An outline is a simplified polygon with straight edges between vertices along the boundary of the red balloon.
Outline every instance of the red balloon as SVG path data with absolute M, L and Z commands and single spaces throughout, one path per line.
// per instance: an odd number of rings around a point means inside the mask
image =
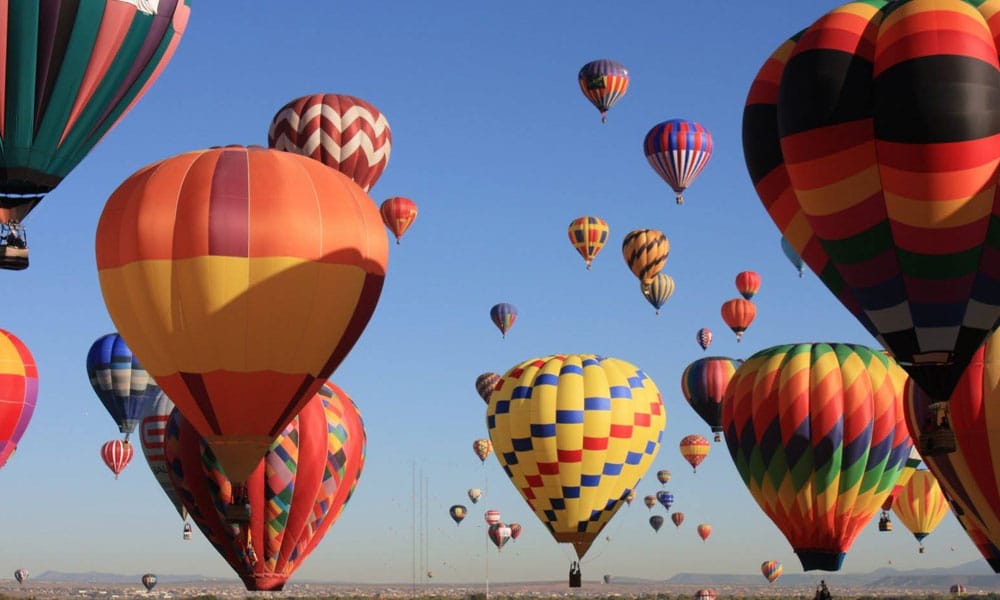
M 31 419 L 35 408 L 38 390 L 38 374 L 34 359 L 22 341 L 7 331 L 0 329 L 0 469 L 4 466 L 13 454 Z
M 723 319 L 736 335 L 738 343 L 740 341 L 743 333 L 750 325 L 756 317 L 756 307 L 752 302 L 743 298 L 735 298 L 724 303 L 721 308 L 721 314 Z
M 101 456 L 104 462 L 107 466 L 114 474 L 116 479 L 133 458 L 134 452 L 133 446 L 127 441 L 116 439 L 106 442 L 101 449 Z
M 361 418 L 353 402 L 340 388 L 328 382 L 305 406 L 277 438 L 243 486 L 234 486 L 221 469 L 209 446 L 176 408 L 170 416 L 164 449 L 172 483 L 192 518 L 206 537 L 240 577 L 248 590 L 280 591 L 290 576 L 313 550 L 339 516 L 355 487 L 364 463 L 366 436 Z M 233 503 L 235 487 L 237 497 L 244 493 L 250 516 L 227 518 L 227 507 Z
M 736 288 L 743 298 L 750 300 L 759 290 L 761 283 L 761 278 L 755 271 L 744 271 L 737 274 L 735 281 Z
M 416 204 L 408 198 L 404 197 L 393 197 L 384 201 L 380 207 L 380 212 L 384 223 L 394 235 L 398 245 L 400 238 L 414 222 L 418 214 L 418 209 Z

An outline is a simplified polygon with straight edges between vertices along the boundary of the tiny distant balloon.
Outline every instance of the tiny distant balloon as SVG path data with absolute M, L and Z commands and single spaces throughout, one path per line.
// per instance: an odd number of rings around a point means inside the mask
M 694 361 L 685 368 L 681 378 L 682 393 L 689 404 L 711 429 L 714 434 L 715 441 L 721 441 L 722 423 L 722 402 L 727 387 L 737 368 L 742 364 L 742 360 L 725 357 L 706 357 Z
M 630 82 L 628 70 L 619 62 L 608 59 L 600 59 L 586 63 L 578 72 L 578 82 L 583 93 L 592 104 L 600 111 L 602 123 L 606 123 L 608 110 L 626 94 Z
M 492 525 L 501 522 L 501 516 L 499 511 L 491 509 L 484 512 L 484 520 L 488 525 Z
M 647 300 L 655 309 L 658 316 L 659 310 L 674 293 L 675 283 L 672 277 L 663 273 L 659 273 L 648 282 L 640 282 L 640 288 L 642 293 Z
M 659 501 L 667 511 L 669 511 L 674 502 L 674 496 L 671 492 L 662 490 L 656 493 L 656 497 L 657 501 Z
M 706 589 L 699 589 L 695 594 L 695 600 L 716 600 L 717 595 L 714 589 L 708 588 Z
M 664 518 L 659 515 L 654 515 L 649 518 L 649 522 L 654 531 L 658 532 L 662 526 L 664 522 Z
M 383 221 L 390 231 L 394 234 L 397 245 L 400 243 L 400 239 L 413 223 L 418 215 L 418 207 L 410 198 L 401 197 L 392 197 L 384 201 L 380 206 L 380 213 Z
M 662 469 L 657 472 L 656 478 L 659 482 L 664 485 L 670 481 L 671 477 L 671 472 L 666 469 Z
M 657 498 L 653 495 L 646 495 L 643 500 L 648 509 L 652 509 L 657 503 Z
M 470 488 L 467 493 L 468 496 L 472 502 L 474 504 L 478 502 L 482 494 L 481 490 L 477 488 Z
M 761 283 L 761 279 L 758 273 L 751 271 L 744 271 L 737 274 L 735 281 L 736 288 L 743 298 L 749 300 L 754 297 L 759 290 Z
M 142 576 L 141 581 L 143 585 L 147 591 L 151 591 L 155 587 L 157 583 L 157 576 L 151 573 L 147 573 Z
M 612 579 L 611 575 L 607 574 L 606 574 L 603 576 L 603 580 L 605 584 L 609 584 L 611 583 Z
M 504 339 L 506 334 L 513 325 L 518 315 L 517 307 L 509 303 L 500 303 L 493 306 L 490 311 L 490 317 L 495 326 L 500 330 Z
M 770 583 L 772 583 L 780 577 L 783 571 L 783 566 L 779 561 L 770 560 L 768 561 L 764 561 L 761 566 L 761 571 L 763 575 L 768 581 Z
M 101 455 L 102 459 L 108 468 L 113 472 L 116 479 L 133 458 L 134 450 L 131 444 L 127 441 L 117 439 L 106 442 L 101 449 Z
M 752 302 L 743 298 L 736 298 L 726 301 L 721 308 L 721 314 L 724 321 L 736 335 L 737 341 L 741 341 L 743 333 L 751 324 L 756 316 L 756 307 Z
M 783 253 L 796 269 L 800 278 L 803 276 L 804 264 L 802 259 L 784 236 L 782 236 L 780 242 Z
M 684 458 L 693 468 L 694 472 L 709 453 L 711 447 L 709 441 L 701 435 L 693 434 L 684 437 L 679 444 L 681 454 Z
M 18 583 L 21 584 L 28 580 L 29 574 L 28 569 L 20 568 L 14 571 L 14 576 Z
M 712 154 L 713 146 L 712 136 L 708 130 L 696 122 L 679 119 L 672 119 L 653 126 L 646 135 L 643 144 L 644 153 L 651 167 L 675 191 L 677 204 L 683 204 L 683 192 L 691 185 L 707 164 Z
M 492 445 L 489 439 L 478 439 L 473 442 L 473 450 L 477 457 L 483 462 L 485 462 L 486 458 L 492 453 Z
M 502 548 L 511 538 L 511 528 L 505 525 L 499 520 L 489 525 L 488 532 L 489 539 L 496 545 L 499 553 Z
M 521 534 L 523 529 L 521 525 L 517 523 L 512 523 L 509 525 L 510 531 L 510 535 L 512 540 L 516 540 Z
M 464 520 L 467 514 L 467 508 L 463 505 L 454 505 L 449 508 L 449 513 L 451 517 L 455 522 L 457 526 Z
M 706 523 L 702 523 L 697 526 L 697 532 L 700 538 L 704 541 L 711 535 L 712 529 L 711 525 Z
M 696 336 L 696 340 L 699 345 L 703 350 L 707 350 L 707 349 L 711 343 L 713 335 L 710 329 L 706 328 L 702 328 L 697 331 Z
M 684 512 L 675 512 L 671 514 L 671 519 L 675 526 L 675 527 L 679 528 L 684 521 L 685 517 Z
M 606 221 L 598 217 L 592 216 L 584 216 L 573 220 L 568 227 L 569 240 L 585 261 L 586 267 L 589 271 L 592 262 L 605 245 L 609 236 L 609 227 Z
M 488 404 L 493 390 L 500 381 L 502 377 L 498 374 L 493 372 L 488 372 L 482 374 L 477 377 L 475 384 L 477 392 L 484 401 Z
M 626 503 L 629 505 L 633 502 L 636 497 L 636 495 L 635 490 L 629 490 L 625 498 Z

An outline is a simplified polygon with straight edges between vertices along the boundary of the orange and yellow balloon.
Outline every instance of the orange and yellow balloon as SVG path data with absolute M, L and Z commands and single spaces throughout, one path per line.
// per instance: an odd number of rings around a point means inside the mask
M 682 456 L 692 467 L 695 472 L 697 468 L 710 453 L 711 445 L 705 437 L 695 434 L 684 436 L 679 445 L 680 452 Z
M 118 187 L 106 204 L 97 228 L 96 257 L 103 297 L 112 320 L 144 367 L 209 444 L 229 478 L 239 483 L 251 474 L 274 440 L 331 375 L 363 332 L 379 299 L 387 267 L 388 239 L 375 203 L 357 184 L 341 173 L 302 155 L 257 147 L 230 146 L 184 153 L 142 168 Z
M 949 510 L 949 504 L 937 480 L 931 471 L 924 469 L 914 471 L 893 503 L 892 509 L 902 523 L 914 536 L 920 545 L 919 552 L 924 553 L 923 540 L 938 526 Z
M 642 370 L 623 360 L 589 354 L 569 354 L 535 358 L 519 363 L 506 372 L 501 383 L 492 394 L 487 411 L 487 426 L 497 456 L 518 491 L 558 543 L 572 543 L 580 559 L 638 484 L 657 455 L 667 416 L 657 386 Z
M 597 216 L 584 216 L 573 219 L 568 228 L 569 239 L 573 246 L 585 261 L 587 270 L 591 268 L 592 262 L 605 245 L 609 236 L 609 227 L 606 221 Z
M 669 255 L 670 247 L 669 241 L 663 232 L 653 229 L 642 229 L 629 232 L 623 240 L 622 249 L 624 258 L 628 266 L 635 276 L 643 283 L 651 281 L 663 268 Z

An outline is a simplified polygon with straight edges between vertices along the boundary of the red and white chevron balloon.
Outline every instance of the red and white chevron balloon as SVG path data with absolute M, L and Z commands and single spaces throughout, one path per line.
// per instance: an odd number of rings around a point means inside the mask
M 367 192 L 379 178 L 387 165 L 391 149 L 391 130 L 384 115 L 371 104 L 359 98 L 337 94 L 315 94 L 294 99 L 280 109 L 273 118 L 268 133 L 268 144 L 271 148 L 298 153 L 320 161 L 350 177 Z

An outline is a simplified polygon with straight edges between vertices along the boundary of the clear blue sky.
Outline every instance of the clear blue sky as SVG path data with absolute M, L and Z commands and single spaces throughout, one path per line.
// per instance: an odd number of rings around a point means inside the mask
M 265 144 L 269 119 L 286 101 L 311 92 L 340 92 L 365 98 L 385 112 L 393 132 L 392 156 L 372 199 L 404 194 L 419 203 L 420 215 L 400 246 L 393 246 L 383 295 L 369 327 L 333 378 L 360 406 L 369 433 L 368 460 L 356 494 L 323 542 L 292 579 L 410 581 L 412 464 L 429 479 L 429 565 L 439 582 L 481 581 L 486 547 L 482 511 L 491 507 L 525 528 L 521 538 L 490 558 L 491 581 L 565 578 L 570 553 L 552 540 L 491 457 L 483 467 L 470 449 L 473 438 L 486 437 L 483 405 L 472 385 L 482 371 L 504 371 L 521 360 L 557 352 L 606 354 L 638 364 L 659 384 L 669 417 L 661 454 L 637 491 L 641 500 L 621 510 L 584 562 L 584 577 L 612 574 L 662 579 L 683 571 L 757 573 L 763 559 L 780 559 L 791 574 L 802 571 L 788 544 L 747 492 L 721 442 L 694 476 L 680 457 L 677 443 L 685 434 L 709 432 L 682 397 L 678 380 L 687 363 L 704 355 L 693 339 L 698 327 L 715 331 L 711 353 L 741 357 L 774 344 L 805 341 L 876 343 L 810 272 L 800 280 L 779 249 L 779 234 L 758 201 L 743 164 L 739 126 L 746 91 L 759 66 L 778 44 L 835 5 L 831 2 L 731 3 L 641 1 L 620 7 L 606 2 L 356 2 L 195 0 L 189 27 L 171 64 L 141 102 L 42 203 L 28 221 L 33 266 L 23 273 L 2 272 L 7 300 L 1 325 L 25 341 L 38 362 L 41 381 L 37 411 L 16 455 L 0 473 L 4 493 L 0 576 L 22 566 L 32 570 L 192 573 L 236 577 L 199 532 L 190 543 L 180 540 L 180 521 L 139 455 L 116 482 L 99 458 L 99 446 L 119 433 L 86 380 L 85 355 L 94 339 L 114 329 L 101 298 L 94 258 L 94 234 L 102 206 L 115 187 L 139 167 L 181 152 L 220 144 Z M 670 118 L 696 119 L 714 134 L 715 154 L 680 206 L 641 154 L 642 137 L 653 124 Z M 980 556 L 950 515 L 919 553 L 908 531 L 879 534 L 873 521 L 844 561 L 844 572 L 866 572 L 891 560 L 896 568 L 952 566 Z M 665 271 L 677 281 L 676 293 L 656 317 L 619 253 L 624 233 L 644 226 L 663 229 L 673 246 Z M 596 58 L 614 58 L 630 68 L 631 87 L 604 124 L 576 86 L 579 66 Z M 761 273 L 757 318 L 739 345 L 721 320 L 719 305 L 737 295 L 732 278 L 746 268 Z M 590 213 L 609 221 L 612 238 L 589 272 L 566 238 L 569 221 Z M 654 475 L 660 467 L 674 472 L 669 487 L 687 520 L 678 531 L 669 522 L 655 535 L 640 497 L 660 489 Z M 521 315 L 505 341 L 487 317 L 491 305 L 514 302 Z M 454 502 L 470 505 L 470 517 L 457 529 L 446 512 Z M 472 506 L 465 489 L 482 486 L 488 477 L 490 497 Z M 715 526 L 706 544 L 694 532 L 699 521 Z

